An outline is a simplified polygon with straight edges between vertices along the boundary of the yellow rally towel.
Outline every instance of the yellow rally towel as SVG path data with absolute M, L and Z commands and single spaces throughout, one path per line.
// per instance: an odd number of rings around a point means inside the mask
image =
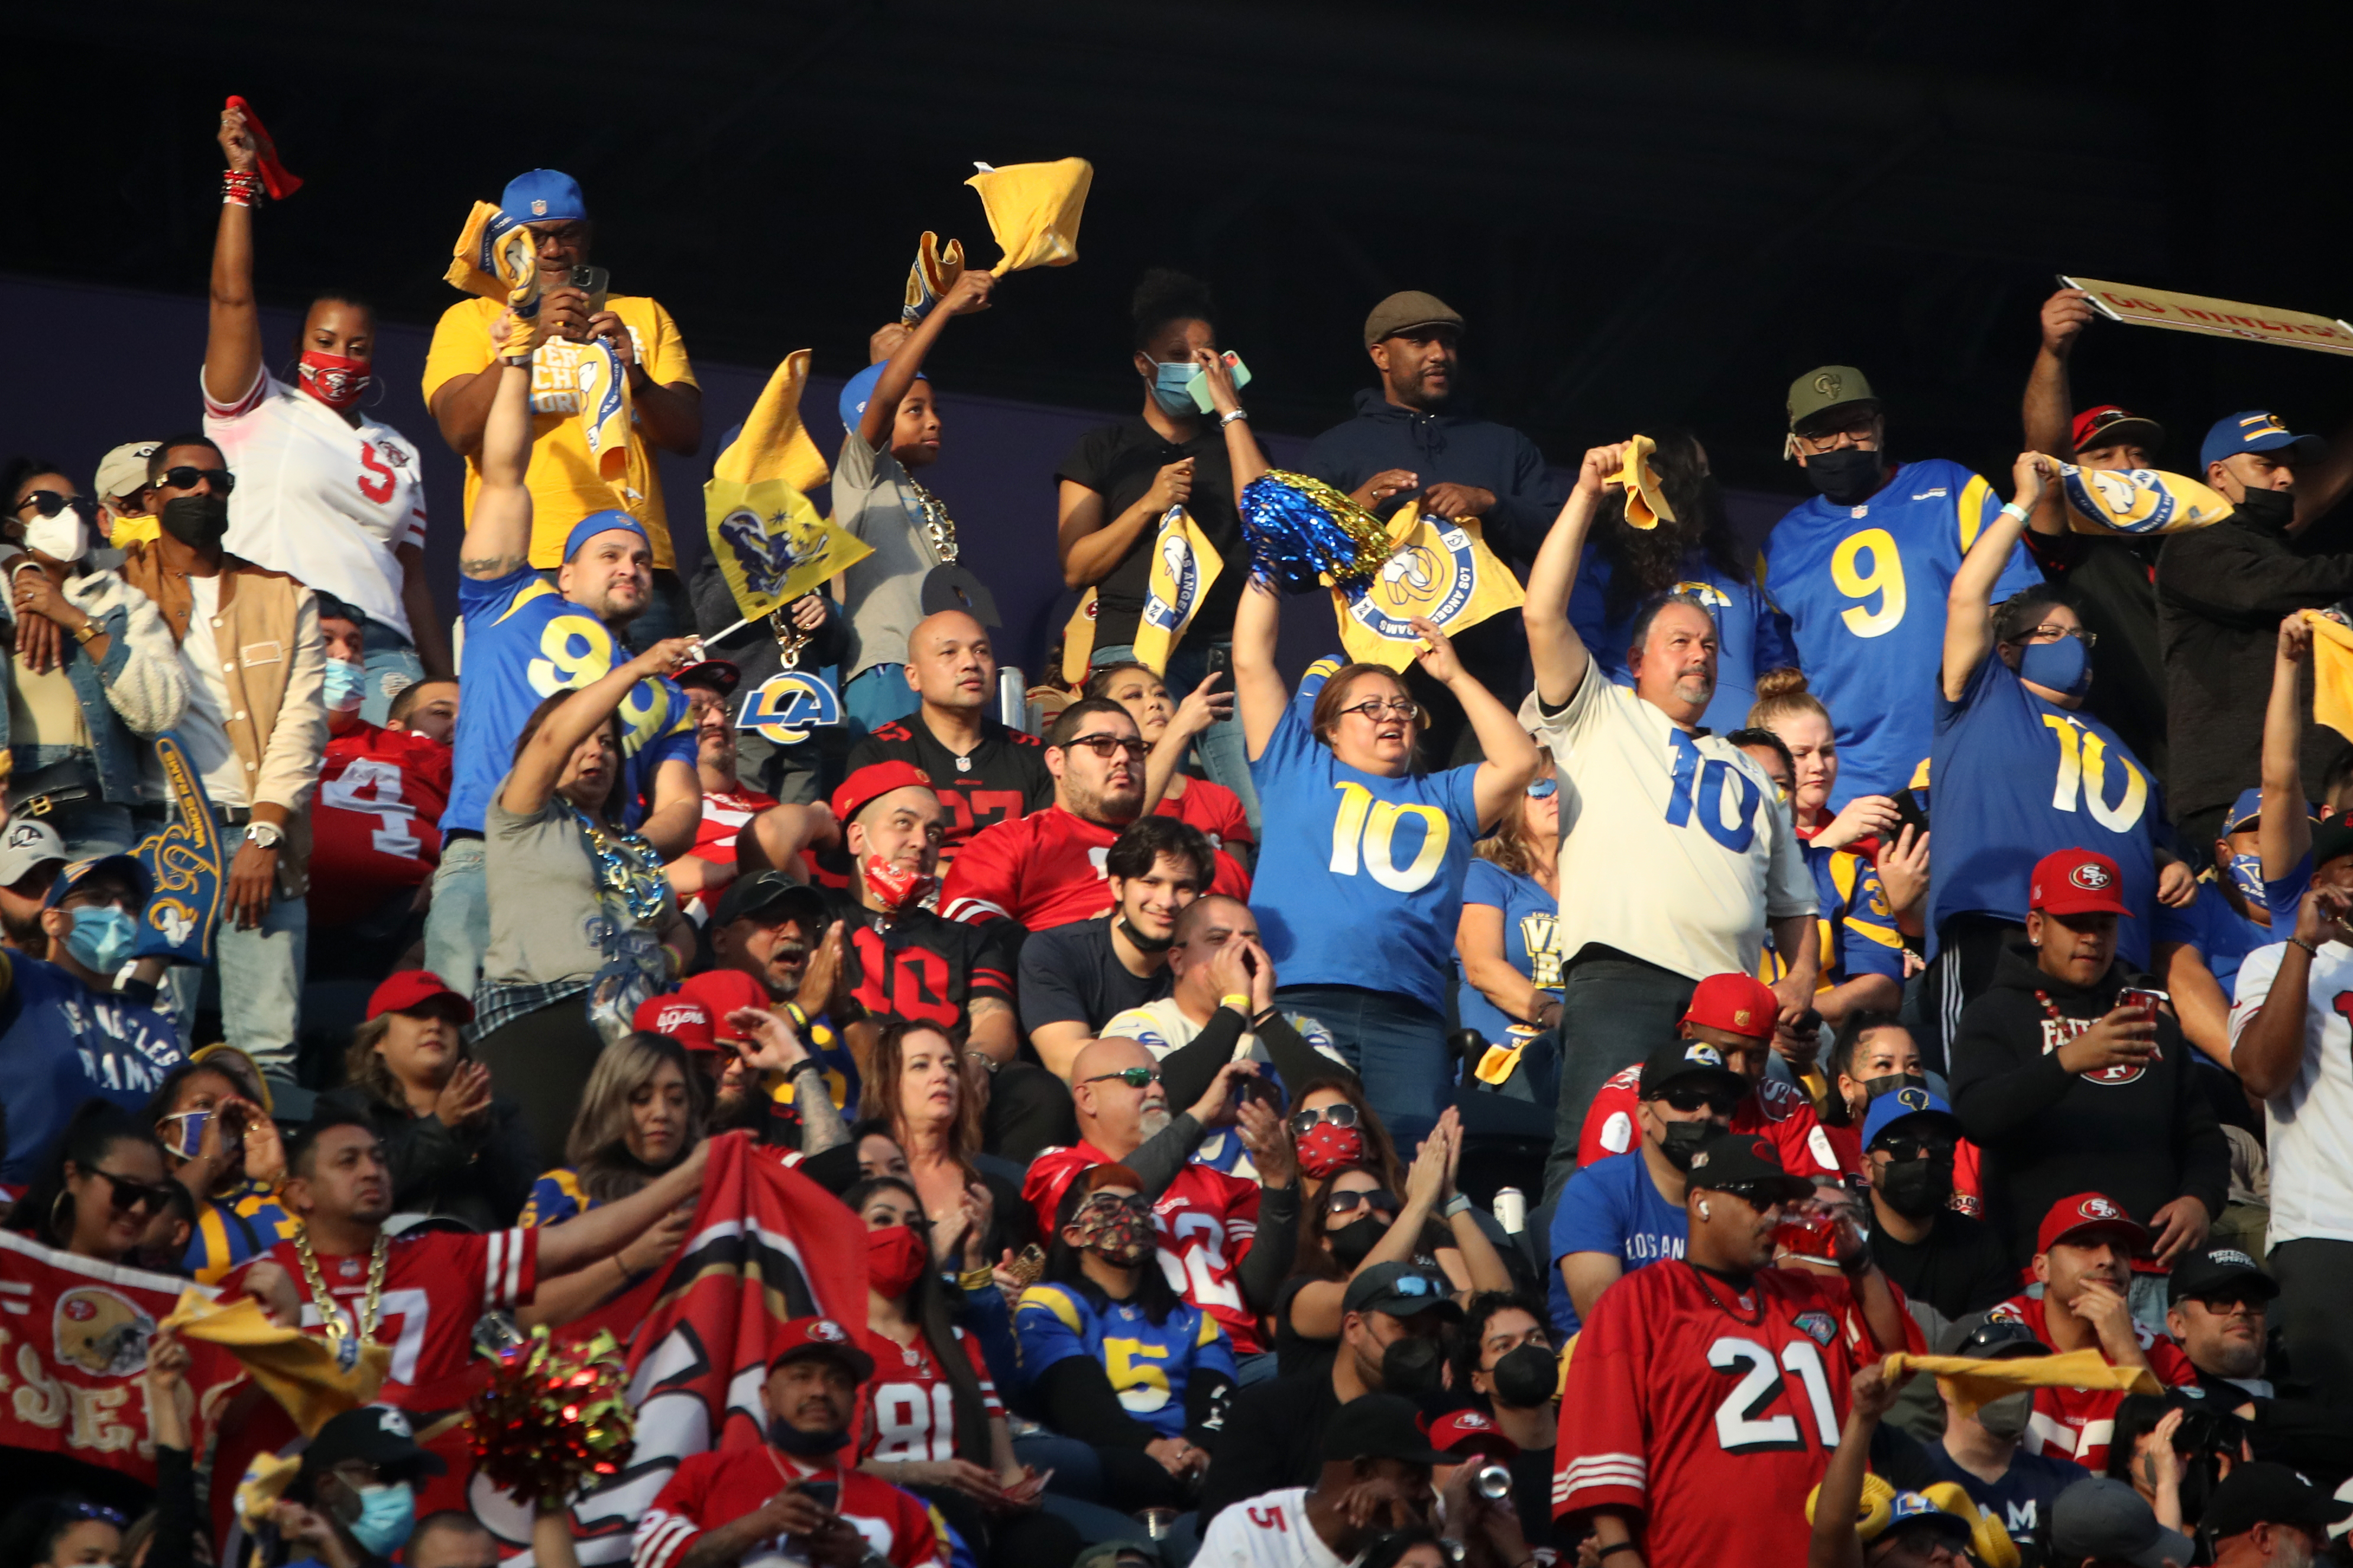
M 2070 529 L 2083 534 L 2154 534 L 2203 528 L 2229 514 L 2233 508 L 2221 495 L 2194 479 L 2154 469 L 2090 470 L 2073 464 L 2061 464 L 2061 481 Z
M 598 339 L 582 346 L 583 352 L 578 363 L 579 417 L 587 449 L 600 478 L 617 487 L 627 477 L 628 433 L 634 420 L 628 377 L 617 350 L 608 340 Z
M 371 1342 L 361 1347 L 352 1365 L 343 1365 L 325 1338 L 272 1323 L 251 1296 L 216 1302 L 194 1290 L 184 1291 L 175 1310 L 160 1326 L 176 1331 L 184 1339 L 217 1345 L 228 1351 L 246 1367 L 257 1384 L 277 1400 L 306 1436 L 312 1436 L 332 1416 L 372 1402 L 385 1379 L 392 1347 Z
M 2353 629 L 2320 612 L 2306 609 L 2301 613 L 2313 628 L 2313 652 L 2315 684 L 2314 720 L 2353 740 Z
M 1065 627 L 1060 672 L 1065 683 L 1075 687 L 1083 685 L 1091 665 L 1098 612 L 1097 589 L 1090 585 L 1084 592 Z
M 1947 1394 L 1963 1415 L 1973 1415 L 1981 1405 L 2022 1389 L 2051 1387 L 2159 1394 L 2164 1391 L 2153 1373 L 2145 1368 L 2128 1369 L 2112 1366 L 2095 1348 L 2058 1354 L 1997 1359 L 1892 1353 L 1883 1360 L 1883 1371 L 1892 1380 L 1917 1370 L 1936 1375 L 1940 1390 Z
M 713 458 L 713 478 L 750 484 L 767 479 L 777 479 L 804 493 L 825 484 L 829 477 L 828 466 L 803 425 L 798 407 L 811 363 L 811 350 L 802 349 L 789 353 L 776 370 L 733 440 Z
M 1182 507 L 1173 507 L 1163 516 L 1155 540 L 1145 600 L 1134 640 L 1134 658 L 1165 676 L 1168 658 L 1222 571 L 1222 561 L 1216 548 L 1199 526 Z
M 1637 434 L 1627 444 L 1620 471 L 1615 478 L 1624 488 L 1625 501 L 1624 517 L 1629 526 L 1641 531 L 1652 531 L 1662 520 L 1672 523 L 1678 520 L 1659 487 L 1658 479 L 1649 461 L 1657 447 L 1652 437 Z
M 301 1470 L 300 1455 L 282 1457 L 268 1450 L 255 1454 L 234 1492 L 234 1507 L 249 1531 L 257 1531 L 265 1523 Z
M 1524 604 L 1525 594 L 1516 577 L 1483 543 L 1478 522 L 1471 518 L 1452 522 L 1423 516 L 1411 501 L 1386 525 L 1395 550 L 1370 579 L 1335 586 L 1331 591 L 1343 646 L 1352 659 L 1402 670 L 1414 660 L 1420 640 L 1408 622 L 1417 616 L 1430 620 L 1450 635 Z
M 871 547 L 841 527 L 821 517 L 807 496 L 777 477 L 748 482 L 714 478 L 705 484 L 706 521 L 711 549 L 739 609 L 746 618 L 761 616 L 807 593 L 873 552 Z
M 444 279 L 458 289 L 504 303 L 512 303 L 515 290 L 531 288 L 535 314 L 536 289 L 536 246 L 530 229 L 489 202 L 475 202 L 453 251 L 453 260 Z
M 926 230 L 920 237 L 917 256 L 909 271 L 902 305 L 902 322 L 911 325 L 923 318 L 959 279 L 965 268 L 965 255 L 960 240 L 950 240 L 944 248 L 940 247 L 936 234 Z
M 983 163 L 965 184 L 978 191 L 994 237 L 1005 255 L 991 271 L 997 276 L 1034 267 L 1068 265 L 1077 259 L 1076 239 L 1092 179 L 1092 164 L 1071 156 L 1051 163 L 1018 164 L 997 170 Z

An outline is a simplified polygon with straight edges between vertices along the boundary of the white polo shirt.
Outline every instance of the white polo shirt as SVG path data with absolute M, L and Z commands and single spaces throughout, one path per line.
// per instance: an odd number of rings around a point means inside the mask
M 2270 1176 L 2269 1245 L 2297 1239 L 2353 1240 L 2353 1169 L 2345 1152 L 2353 1143 L 2353 1026 L 2335 1004 L 2353 989 L 2353 947 L 2333 941 L 2321 943 L 2311 964 L 2304 1011 L 2305 1054 L 2288 1088 L 2264 1101 Z M 2230 1026 L 2232 1050 L 2268 997 L 2286 946 L 2277 942 L 2246 955 L 2239 969 Z

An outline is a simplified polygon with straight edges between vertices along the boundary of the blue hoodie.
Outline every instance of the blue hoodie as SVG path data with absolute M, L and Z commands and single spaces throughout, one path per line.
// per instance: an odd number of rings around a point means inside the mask
M 1497 503 L 1482 519 L 1482 537 L 1498 554 L 1525 563 L 1532 560 L 1567 495 L 1569 482 L 1551 473 L 1538 447 L 1511 426 L 1446 412 L 1427 413 L 1389 404 L 1377 388 L 1356 394 L 1356 416 L 1321 434 L 1310 445 L 1300 466 L 1304 472 L 1348 492 L 1386 469 L 1403 468 L 1417 473 L 1423 487 L 1450 482 L 1493 490 Z M 1404 501 L 1394 496 L 1378 510 L 1386 516 Z

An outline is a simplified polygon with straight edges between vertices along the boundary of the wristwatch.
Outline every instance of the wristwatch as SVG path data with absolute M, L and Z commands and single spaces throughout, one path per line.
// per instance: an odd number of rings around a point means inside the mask
M 275 850 L 280 847 L 284 837 L 282 829 L 277 825 L 262 821 L 253 821 L 247 826 L 246 840 L 264 849 Z

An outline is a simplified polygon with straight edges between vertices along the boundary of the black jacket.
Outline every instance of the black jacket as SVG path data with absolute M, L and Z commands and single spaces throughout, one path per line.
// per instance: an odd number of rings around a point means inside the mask
M 538 1175 L 532 1140 L 512 1100 L 493 1097 L 487 1117 L 471 1128 L 455 1132 L 435 1117 L 419 1117 L 379 1100 L 360 1084 L 349 1084 L 321 1096 L 321 1103 L 366 1117 L 382 1142 L 394 1188 L 393 1207 L 397 1213 L 421 1213 L 455 1217 L 482 1233 L 512 1226 Z
M 1328 1366 L 1280 1377 L 1241 1389 L 1234 1398 L 1203 1484 L 1198 1508 L 1198 1527 L 1205 1531 L 1221 1509 L 1263 1492 L 1314 1483 L 1322 1470 L 1324 1431 L 1340 1406 Z
M 1531 560 L 1567 497 L 1568 486 L 1550 472 L 1535 443 L 1511 426 L 1446 412 L 1430 414 L 1390 405 L 1378 389 L 1365 389 L 1356 395 L 1356 416 L 1317 436 L 1300 463 L 1302 470 L 1348 492 L 1384 469 L 1403 468 L 1417 472 L 1423 486 L 1450 482 L 1490 489 L 1498 500 L 1482 520 L 1482 536 L 1498 555 Z M 1398 497 L 1381 508 L 1385 514 L 1403 503 Z
M 2120 961 L 2093 987 L 2078 991 L 2050 979 L 2035 965 L 2033 949 L 2020 936 L 2004 947 L 1991 987 L 1964 1007 L 1951 1057 L 1952 1104 L 1967 1135 L 1980 1146 L 1987 1220 L 2008 1239 L 2010 1258 L 2021 1267 L 2033 1257 L 2038 1225 L 2057 1199 L 2087 1191 L 2108 1195 L 2140 1223 L 2178 1196 L 2197 1196 L 2211 1216 L 2221 1214 L 2228 1193 L 2229 1159 L 2226 1141 L 2193 1074 L 2200 1069 L 2173 1019 L 2161 1014 L 2156 1037 L 2161 1058 L 2114 1082 L 2068 1073 L 2058 1064 L 2057 1048 L 2112 1009 L 2118 990 L 2139 980 Z M 2051 1020 L 2034 993 L 2046 992 L 2064 1021 Z

